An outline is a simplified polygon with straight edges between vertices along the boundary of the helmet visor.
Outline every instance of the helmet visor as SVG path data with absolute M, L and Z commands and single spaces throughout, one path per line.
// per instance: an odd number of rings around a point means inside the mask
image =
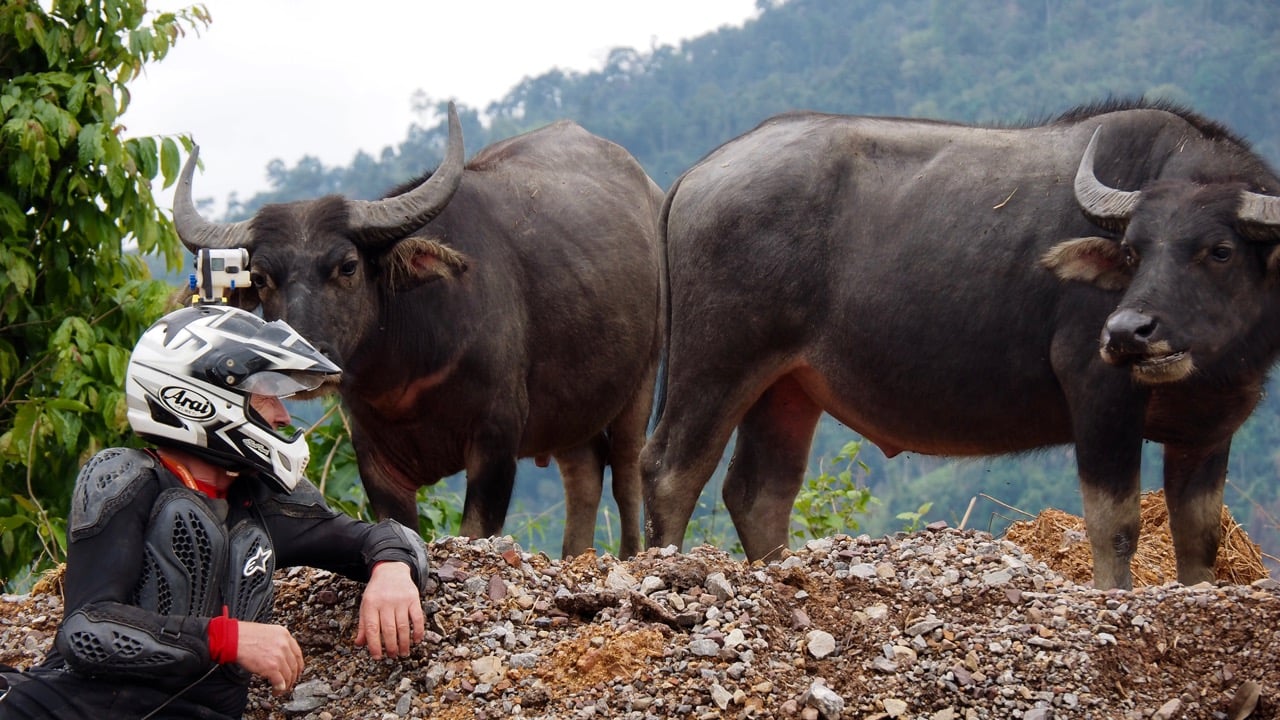
M 331 374 L 300 371 L 286 373 L 271 371 L 260 371 L 246 377 L 239 386 L 241 390 L 248 393 L 284 399 L 298 393 L 317 389 Z

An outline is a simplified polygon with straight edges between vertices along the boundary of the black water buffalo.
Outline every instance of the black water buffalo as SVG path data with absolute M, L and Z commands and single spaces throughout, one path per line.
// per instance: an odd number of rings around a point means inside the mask
M 1131 588 L 1130 563 L 1139 531 L 1140 451 L 1144 438 L 1164 444 L 1164 482 L 1181 583 L 1211 580 L 1218 545 L 1220 509 L 1231 436 L 1254 408 L 1280 346 L 1280 179 L 1226 128 L 1181 109 L 1153 104 L 1111 102 L 1070 112 L 1038 128 L 985 128 L 931 121 L 798 113 L 777 116 L 715 150 L 681 176 L 667 194 L 662 216 L 669 264 L 670 345 L 665 409 L 642 455 L 649 545 L 679 544 L 700 492 L 736 427 L 737 442 L 722 494 L 749 559 L 786 547 L 790 511 L 803 478 L 814 427 L 824 410 L 893 456 L 902 451 L 955 456 L 993 455 L 1074 442 L 1097 588 Z
M 284 319 L 344 368 L 339 390 L 351 417 L 351 431 L 363 483 L 375 514 L 417 527 L 416 489 L 465 469 L 467 486 L 461 533 L 472 536 L 497 534 L 504 524 L 519 457 L 555 458 L 565 485 L 567 518 L 562 551 L 568 556 L 592 547 L 604 465 L 610 465 L 622 529 L 620 553 L 632 555 L 642 546 L 639 457 L 651 408 L 664 315 L 657 219 L 663 192 L 625 150 L 566 121 L 491 145 L 465 164 L 459 119 L 450 105 L 447 159 L 427 179 L 402 187 L 381 201 L 354 201 L 335 196 L 263 207 L 252 219 L 234 224 L 208 222 L 193 208 L 190 183 L 196 152 L 184 167 L 175 201 L 175 224 L 186 247 L 249 247 L 252 287 L 236 303 L 261 306 L 268 319 Z

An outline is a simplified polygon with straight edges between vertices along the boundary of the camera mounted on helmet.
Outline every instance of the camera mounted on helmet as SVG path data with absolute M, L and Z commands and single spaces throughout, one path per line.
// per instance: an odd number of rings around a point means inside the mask
M 193 293 L 190 303 L 225 303 L 227 293 L 250 283 L 249 262 L 249 251 L 245 248 L 200 248 L 196 253 L 195 264 L 197 271 L 189 276 L 189 287 Z

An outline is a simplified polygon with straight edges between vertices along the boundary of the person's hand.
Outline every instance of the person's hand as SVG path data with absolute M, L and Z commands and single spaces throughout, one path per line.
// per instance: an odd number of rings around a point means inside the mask
M 366 646 L 372 658 L 380 659 L 385 651 L 389 657 L 408 656 L 412 643 L 420 642 L 425 636 L 425 620 L 420 596 L 407 564 L 394 561 L 384 561 L 375 566 L 362 598 L 355 645 Z
M 287 629 L 279 625 L 258 623 L 241 620 L 237 624 L 238 630 L 237 663 L 247 671 L 263 677 L 271 684 L 273 693 L 278 696 L 283 695 L 298 682 L 304 666 L 303 656 L 299 645 Z

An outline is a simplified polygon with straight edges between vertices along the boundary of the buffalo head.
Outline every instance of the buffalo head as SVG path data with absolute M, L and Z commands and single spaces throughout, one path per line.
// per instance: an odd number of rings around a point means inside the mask
M 395 195 L 376 201 L 353 200 L 336 196 L 264 206 L 252 219 L 231 223 L 211 222 L 200 215 L 192 200 L 192 178 L 199 148 L 194 149 L 181 173 L 174 203 L 174 222 L 180 238 L 188 249 L 245 247 L 250 251 L 251 287 L 238 290 L 231 302 L 249 309 L 261 304 L 266 317 L 286 320 L 346 370 L 361 337 L 382 325 L 385 296 L 435 279 L 457 275 L 466 267 L 462 255 L 434 239 L 413 235 L 444 210 L 461 183 L 464 163 L 463 139 L 456 110 L 451 102 L 448 109 L 449 140 L 444 161 L 429 178 Z
M 1093 169 L 1101 126 L 1092 136 L 1080 162 L 1074 182 L 1075 196 L 1084 213 L 1101 227 L 1117 230 L 1118 239 L 1092 237 L 1061 242 L 1046 254 L 1043 263 L 1065 280 L 1085 281 L 1106 289 L 1123 291 L 1122 298 L 1101 329 L 1100 354 L 1107 363 L 1130 367 L 1134 380 L 1147 384 L 1178 382 L 1213 365 L 1255 328 L 1263 311 L 1276 303 L 1264 297 L 1280 286 L 1280 197 L 1255 193 L 1234 182 L 1197 182 L 1185 179 L 1160 180 L 1134 191 L 1117 190 L 1100 182 Z

